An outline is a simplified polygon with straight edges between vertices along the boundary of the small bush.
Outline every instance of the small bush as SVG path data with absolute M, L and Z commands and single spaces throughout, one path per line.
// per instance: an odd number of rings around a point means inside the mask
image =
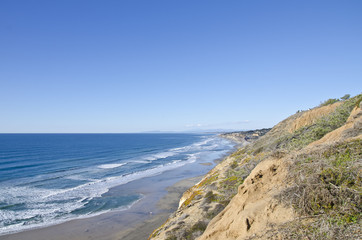
M 233 161 L 231 165 L 229 166 L 233 169 L 234 169 L 239 166 L 238 165 L 237 161 Z
M 216 199 L 217 195 L 216 195 L 211 191 L 210 191 L 208 192 L 207 192 L 204 198 L 205 198 L 206 202 L 211 203 L 209 202 L 216 201 L 217 197 Z
M 330 105 L 339 101 L 339 99 L 331 99 L 333 98 L 329 99 L 323 102 L 318 106 L 320 107 Z
M 345 94 L 344 96 L 339 99 L 343 100 L 348 100 L 350 98 L 350 94 Z
M 360 104 L 362 100 L 362 95 L 360 95 L 360 96 L 357 100 L 355 106 L 356 107 L 357 107 L 361 108 L 361 104 Z

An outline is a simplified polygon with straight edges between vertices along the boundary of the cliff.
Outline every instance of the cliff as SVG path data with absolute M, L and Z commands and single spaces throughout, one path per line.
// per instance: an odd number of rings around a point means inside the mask
M 361 106 L 362 94 L 350 99 L 296 113 L 262 134 L 246 139 L 246 132 L 232 133 L 224 136 L 243 141 L 248 140 L 250 144 L 244 144 L 235 152 L 226 158 L 212 170 L 196 185 L 184 193 L 178 208 L 161 227 L 154 231 L 150 239 L 260 239 L 361 239 L 361 197 L 362 187 L 361 183 L 362 143 L 362 113 Z

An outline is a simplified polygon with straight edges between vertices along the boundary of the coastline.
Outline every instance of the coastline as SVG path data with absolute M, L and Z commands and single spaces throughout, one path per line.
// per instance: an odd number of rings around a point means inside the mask
M 144 197 L 132 205 L 129 209 L 123 210 L 115 210 L 92 217 L 72 220 L 58 224 L 0 236 L 0 240 L 60 240 L 64 239 L 75 240 L 95 239 L 99 240 L 128 239 L 147 239 L 154 230 L 164 223 L 173 212 L 177 210 L 180 199 L 184 192 L 201 180 L 204 175 L 213 168 L 224 158 L 236 149 L 234 149 L 213 160 L 203 161 L 196 162 L 173 170 L 167 171 L 162 174 L 145 178 L 112 188 L 107 194 L 114 194 L 132 191 L 142 194 Z
M 161 199 L 159 201 L 156 206 L 159 212 L 158 214 L 152 214 L 149 219 L 144 220 L 144 221 L 133 226 L 120 232 L 119 233 L 116 239 L 128 240 L 143 239 L 148 239 L 151 233 L 165 222 L 169 218 L 170 214 L 177 210 L 180 199 L 184 192 L 202 179 L 202 175 L 197 177 L 182 180 L 171 186 L 167 188 L 168 193 Z
M 198 182 L 203 176 L 199 176 L 181 180 L 163 190 L 164 192 L 162 197 L 158 197 L 156 193 L 149 194 L 144 191 L 145 197 L 134 204 L 127 210 L 114 211 L 96 216 L 87 218 L 71 220 L 63 223 L 42 228 L 33 229 L 26 231 L 0 236 L 0 240 L 60 240 L 64 239 L 75 240 L 96 239 L 100 240 L 121 239 L 147 239 L 154 229 L 160 226 L 169 216 L 173 212 L 177 209 L 179 200 L 184 192 Z M 112 191 L 118 191 L 116 188 Z

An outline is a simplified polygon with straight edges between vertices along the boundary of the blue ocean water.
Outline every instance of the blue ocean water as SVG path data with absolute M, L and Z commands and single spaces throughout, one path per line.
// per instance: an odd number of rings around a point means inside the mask
M 131 193 L 125 193 L 119 196 L 110 196 L 105 194 L 113 187 L 147 177 L 152 176 L 193 163 L 206 160 L 211 161 L 231 150 L 234 144 L 229 141 L 210 134 L 0 134 L 0 235 L 25 230 L 31 228 L 63 222 L 72 219 L 100 214 L 115 209 L 125 209 L 143 197 L 139 194 Z

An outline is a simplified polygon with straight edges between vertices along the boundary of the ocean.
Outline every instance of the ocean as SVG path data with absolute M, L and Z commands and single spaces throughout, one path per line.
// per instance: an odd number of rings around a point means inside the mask
M 90 217 L 114 210 L 128 209 L 133 204 L 143 198 L 142 194 L 133 192 L 126 192 L 116 195 L 107 194 L 111 188 L 148 177 L 162 174 L 188 165 L 211 162 L 221 157 L 234 148 L 235 143 L 212 134 L 0 134 L 0 235 L 2 235 L 55 224 L 79 218 Z

